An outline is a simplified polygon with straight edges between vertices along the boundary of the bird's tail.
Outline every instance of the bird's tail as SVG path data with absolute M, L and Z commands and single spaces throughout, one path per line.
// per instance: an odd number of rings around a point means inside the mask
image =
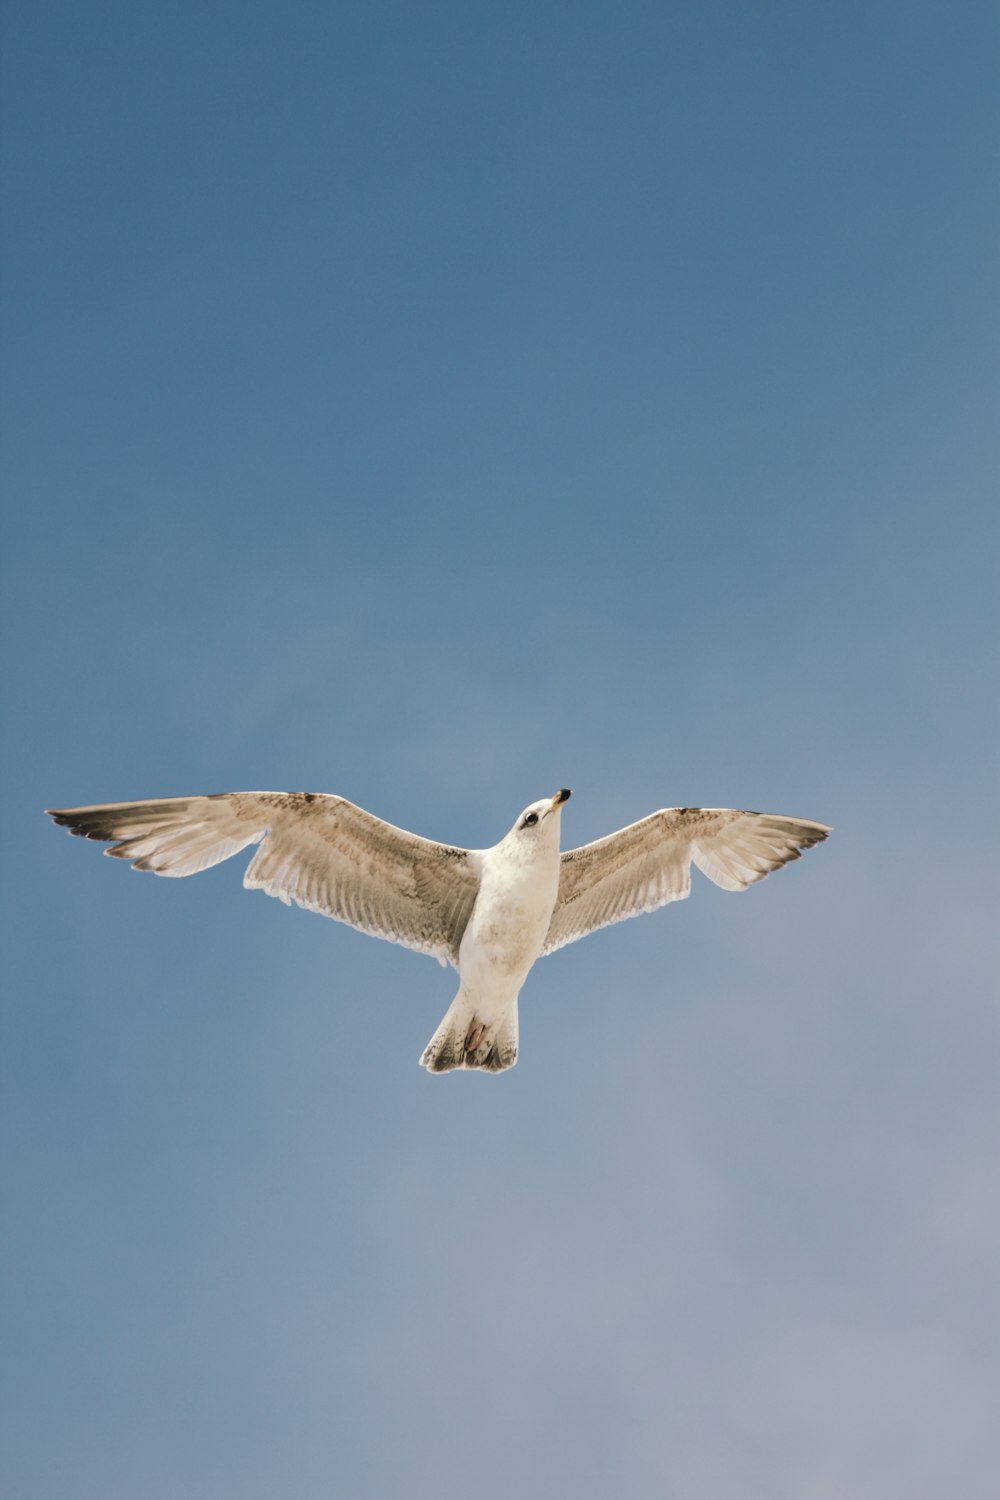
M 512 1067 L 516 1061 L 518 1048 L 518 1005 L 516 996 L 499 1018 L 486 1022 L 477 1015 L 474 1001 L 461 989 L 421 1056 L 420 1064 L 432 1072 L 443 1072 L 458 1069 L 473 1069 L 496 1072 Z

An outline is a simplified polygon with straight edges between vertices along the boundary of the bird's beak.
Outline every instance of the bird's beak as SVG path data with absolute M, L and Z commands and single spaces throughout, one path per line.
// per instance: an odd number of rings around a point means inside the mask
M 571 789 L 563 788 L 554 795 L 551 802 L 550 811 L 553 811 L 557 809 L 571 797 Z

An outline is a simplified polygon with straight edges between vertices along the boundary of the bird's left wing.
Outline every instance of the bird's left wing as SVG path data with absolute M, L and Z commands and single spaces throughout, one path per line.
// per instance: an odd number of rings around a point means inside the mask
M 600 928 L 689 896 L 691 862 L 724 890 L 741 891 L 825 838 L 830 830 L 822 823 L 731 809 L 665 809 L 600 840 L 562 854 L 558 896 L 542 953 L 549 953 Z
M 338 796 L 311 793 L 241 792 L 49 811 L 55 822 L 80 836 L 117 842 L 104 853 L 133 861 L 134 868 L 167 876 L 187 876 L 212 866 L 252 845 L 260 845 L 244 875 L 244 885 L 352 925 L 363 932 L 454 962 L 478 892 L 480 867 L 478 853 L 430 841 L 391 825 Z

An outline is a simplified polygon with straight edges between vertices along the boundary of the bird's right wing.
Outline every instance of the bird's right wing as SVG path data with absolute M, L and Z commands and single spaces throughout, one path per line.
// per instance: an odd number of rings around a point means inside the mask
M 338 796 L 311 793 L 239 792 L 49 811 L 56 823 L 83 837 L 118 841 L 104 853 L 133 861 L 134 868 L 168 876 L 188 876 L 218 863 L 253 845 L 260 845 L 244 875 L 244 885 L 352 925 L 362 931 L 454 963 L 479 887 L 479 854 L 428 840 L 391 825 Z
M 689 896 L 691 861 L 716 884 L 729 891 L 742 890 L 827 837 L 830 828 L 822 823 L 731 809 L 665 809 L 593 843 L 562 854 L 558 896 L 542 953 L 549 953 L 596 930 Z

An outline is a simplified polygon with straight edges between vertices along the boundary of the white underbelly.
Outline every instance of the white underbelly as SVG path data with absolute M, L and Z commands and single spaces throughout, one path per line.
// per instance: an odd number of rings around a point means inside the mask
M 493 899 L 477 901 L 460 947 L 458 965 L 463 989 L 505 1004 L 516 996 L 526 976 L 539 954 L 549 927 L 554 896 L 544 891 L 541 902 L 533 892 L 534 899 L 518 899 L 509 894 Z

